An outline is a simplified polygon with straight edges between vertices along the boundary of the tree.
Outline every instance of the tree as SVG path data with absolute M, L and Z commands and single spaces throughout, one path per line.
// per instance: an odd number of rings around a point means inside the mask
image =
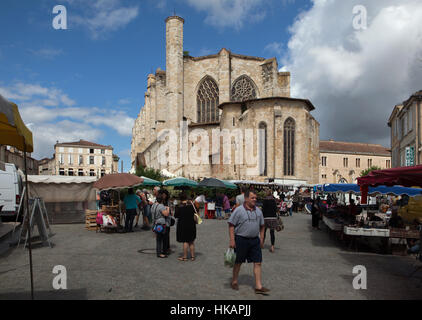
M 160 171 L 152 168 L 149 168 L 140 166 L 136 169 L 136 173 L 134 173 L 138 176 L 142 176 L 153 179 L 159 181 L 163 181 L 167 178 L 166 177 L 162 175 Z
M 361 171 L 360 176 L 362 177 L 367 175 L 371 172 L 375 170 L 381 170 L 381 168 L 377 166 L 371 166 L 371 167 Z

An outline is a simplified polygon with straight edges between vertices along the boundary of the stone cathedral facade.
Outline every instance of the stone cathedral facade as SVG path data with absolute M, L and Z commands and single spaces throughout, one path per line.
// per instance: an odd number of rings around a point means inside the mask
M 216 54 L 198 57 L 189 56 L 183 49 L 183 33 L 184 19 L 176 15 L 166 18 L 166 70 L 157 69 L 156 73 L 148 75 L 145 103 L 141 109 L 133 127 L 131 151 L 132 169 L 140 165 L 162 170 L 165 169 L 175 174 L 191 178 L 214 177 L 222 179 L 251 179 L 261 181 L 269 179 L 280 179 L 286 181 L 300 181 L 304 183 L 318 183 L 319 171 L 319 124 L 311 114 L 315 108 L 309 100 L 290 97 L 290 72 L 279 72 L 279 67 L 275 58 L 268 59 L 237 54 L 223 48 Z M 177 137 L 170 137 L 168 130 L 177 133 Z

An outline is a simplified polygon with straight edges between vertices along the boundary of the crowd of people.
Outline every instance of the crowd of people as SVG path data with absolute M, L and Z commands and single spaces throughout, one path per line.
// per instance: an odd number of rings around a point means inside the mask
M 131 188 L 123 199 L 125 216 L 125 232 L 134 232 L 133 228 L 138 226 L 142 214 L 142 230 L 152 230 L 155 236 L 156 248 L 156 257 L 161 258 L 167 258 L 172 252 L 170 248 L 170 233 L 172 228 L 176 228 L 176 241 L 181 244 L 182 254 L 177 259 L 182 262 L 196 260 L 195 247 L 195 242 L 197 235 L 196 225 L 201 218 L 206 218 L 205 214 L 207 203 L 215 203 L 214 218 L 218 220 L 227 220 L 229 231 L 229 246 L 234 249 L 236 253 L 231 284 L 232 290 L 238 290 L 238 277 L 242 263 L 254 263 L 253 271 L 255 279 L 255 293 L 260 294 L 266 294 L 270 291 L 262 285 L 261 267 L 262 261 L 262 252 L 268 231 L 270 235 L 270 252 L 275 253 L 276 232 L 283 228 L 280 216 L 292 216 L 294 212 L 299 212 L 303 210 L 306 203 L 310 203 L 308 208 L 312 217 L 312 226 L 314 230 L 320 230 L 319 224 L 325 214 L 339 202 L 335 195 L 329 194 L 324 201 L 318 196 L 313 199 L 307 198 L 297 191 L 286 194 L 269 189 L 265 191 L 265 196 L 261 193 L 258 201 L 258 192 L 243 187 L 236 196 L 232 193 L 226 194 L 220 191 L 215 193 L 214 197 L 200 193 L 188 193 L 184 191 L 179 194 L 177 204 L 170 203 L 170 195 L 168 191 L 155 186 L 151 193 L 146 189 L 135 191 Z M 388 223 L 390 227 L 399 228 L 403 226 L 403 222 L 392 202 L 388 204 L 388 208 L 392 207 L 392 213 Z M 359 197 L 355 201 L 351 199 L 346 211 L 346 216 L 353 220 L 359 213 Z M 414 241 L 410 246 L 409 252 L 418 252 L 420 248 L 420 241 Z M 377 217 L 372 214 L 368 216 L 369 221 L 376 221 Z M 381 208 L 387 203 L 381 203 Z

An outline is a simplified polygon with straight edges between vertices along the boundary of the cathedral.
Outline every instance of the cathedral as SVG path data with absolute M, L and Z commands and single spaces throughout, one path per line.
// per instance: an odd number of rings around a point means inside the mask
M 224 179 L 266 181 L 270 179 L 308 184 L 318 183 L 319 161 L 319 124 L 311 114 L 315 108 L 309 100 L 290 97 L 290 72 L 280 72 L 276 58 L 269 59 L 238 54 L 223 48 L 216 54 L 198 57 L 193 57 L 183 50 L 183 33 L 184 19 L 178 16 L 171 16 L 166 19 L 166 70 L 157 69 L 155 73 L 148 75 L 144 106 L 142 107 L 133 127 L 131 150 L 132 170 L 139 166 L 146 166 L 161 170 L 165 169 L 176 175 L 193 178 L 213 177 Z

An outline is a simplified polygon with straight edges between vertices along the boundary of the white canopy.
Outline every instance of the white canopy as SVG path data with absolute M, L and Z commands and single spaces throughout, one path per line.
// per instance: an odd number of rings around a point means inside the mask
M 96 181 L 97 181 L 97 177 L 85 176 L 69 176 L 53 175 L 55 176 L 47 175 L 28 175 L 28 182 L 35 183 L 35 184 L 40 183 L 46 183 L 44 184 L 53 183 L 59 184 L 66 183 L 66 184 L 73 183 L 92 183 Z
M 92 186 L 97 179 L 97 177 L 83 176 L 58 176 L 28 175 L 29 189 L 30 198 L 34 198 L 38 197 L 43 198 L 45 202 L 73 202 L 96 201 L 96 193 Z

